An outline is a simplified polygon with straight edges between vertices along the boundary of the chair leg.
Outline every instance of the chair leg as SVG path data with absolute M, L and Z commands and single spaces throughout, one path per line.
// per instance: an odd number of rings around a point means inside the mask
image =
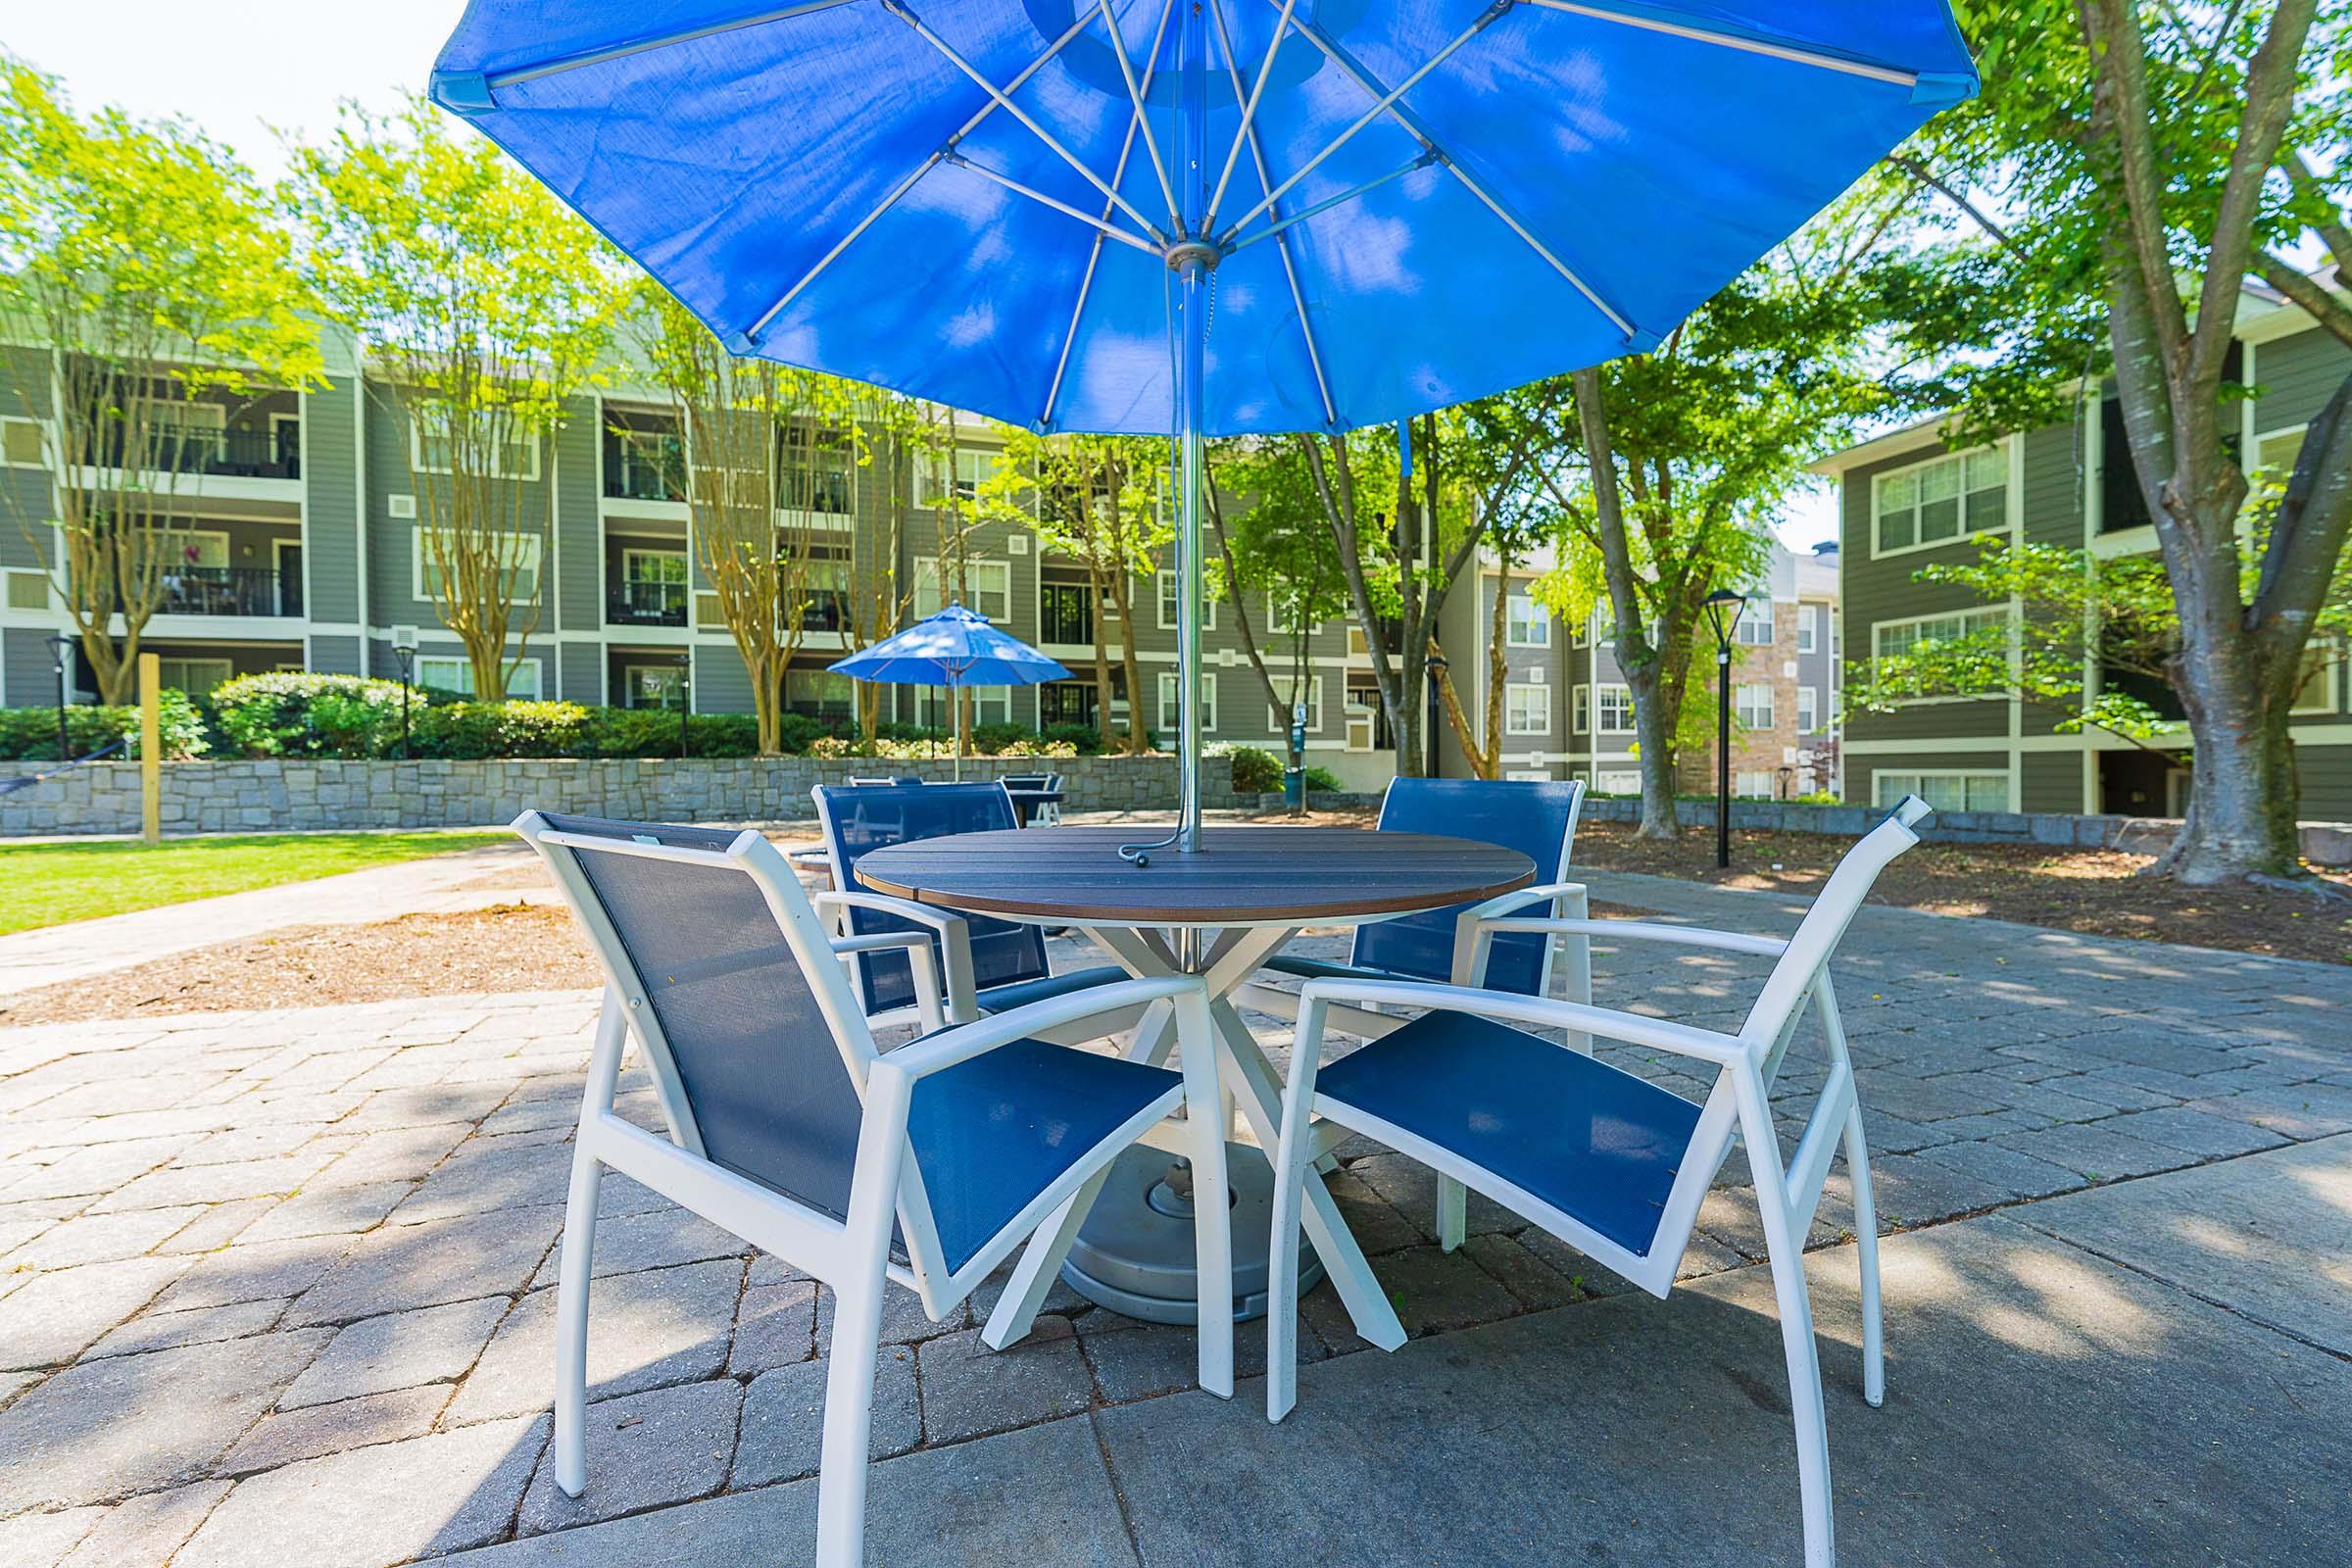
M 1851 1186 L 1860 1280 L 1864 1396 L 1867 1403 L 1876 1408 L 1883 1405 L 1885 1395 L 1882 1296 L 1879 1261 L 1879 1241 L 1869 1158 L 1859 1106 L 1848 1110 L 1845 1132 L 1845 1152 Z
M 602 1162 L 584 1148 L 575 1152 L 567 1200 L 559 1277 L 557 1311 L 557 1392 L 555 1409 L 555 1478 L 562 1492 L 576 1498 L 585 1488 L 584 1423 L 586 1357 L 590 1282 L 593 1271 L 594 1239 L 603 1168 Z
M 1466 1239 L 1466 1188 L 1457 1180 L 1442 1174 L 1437 1177 L 1437 1225 L 1442 1250 L 1449 1253 L 1458 1250 Z
M 1311 1149 L 1304 1135 L 1307 1116 L 1299 1097 L 1286 1097 L 1281 1136 L 1273 1152 L 1275 1187 L 1270 1228 L 1267 1332 L 1266 1414 L 1269 1422 L 1279 1422 L 1295 1405 L 1297 1397 L 1297 1324 L 1298 1308 L 1298 1285 L 1304 1184 L 1321 1179 L 1309 1171 Z
M 827 1373 L 819 1470 L 816 1568 L 863 1568 L 862 1531 L 870 1444 L 871 1410 L 889 1250 L 901 1169 L 906 1153 L 906 1125 L 911 1082 L 885 1058 L 869 1068 L 863 1116 L 843 1238 L 848 1263 L 834 1280 L 835 1313 Z
M 1233 1393 L 1232 1247 L 1226 1153 L 1230 1101 L 1221 1085 L 1217 1064 L 1217 1045 L 1204 995 L 1178 997 L 1175 1011 L 1187 1104 L 1196 1235 L 1199 1378 L 1202 1389 L 1223 1398 Z M 1213 1118 L 1200 1112 L 1209 1106 L 1219 1107 L 1221 1114 Z
M 1743 1140 L 1755 1185 L 1781 1324 L 1792 1418 L 1796 1439 L 1806 1568 L 1832 1568 L 1836 1557 L 1824 1398 L 1802 1251 L 1803 1233 L 1794 1223 L 1774 1125 L 1761 1080 L 1749 1068 L 1739 1085 Z

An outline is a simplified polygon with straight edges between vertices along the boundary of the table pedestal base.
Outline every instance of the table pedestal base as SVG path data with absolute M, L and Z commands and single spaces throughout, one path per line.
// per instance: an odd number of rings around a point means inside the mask
M 1139 1145 L 1118 1156 L 1060 1271 L 1062 1279 L 1088 1300 L 1145 1322 L 1185 1325 L 1197 1322 L 1196 1248 L 1190 1196 L 1169 1187 L 1170 1159 L 1166 1151 Z M 1262 1152 L 1252 1146 L 1227 1144 L 1236 1322 L 1261 1318 L 1266 1311 L 1273 1175 Z M 1320 1283 L 1326 1271 L 1303 1240 L 1300 1252 L 1300 1294 Z

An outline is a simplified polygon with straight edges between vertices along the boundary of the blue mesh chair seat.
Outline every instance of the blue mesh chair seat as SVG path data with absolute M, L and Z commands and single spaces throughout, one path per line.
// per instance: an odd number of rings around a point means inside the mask
M 1453 1151 L 1638 1254 L 1647 1254 L 1701 1107 L 1631 1074 L 1492 1019 L 1461 1012 L 1429 1012 L 1319 1070 L 1317 1093 Z

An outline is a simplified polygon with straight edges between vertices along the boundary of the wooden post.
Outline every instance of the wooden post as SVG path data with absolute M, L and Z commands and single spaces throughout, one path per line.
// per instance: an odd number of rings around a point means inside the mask
M 161 729 L 160 722 L 160 660 L 156 654 L 142 653 L 137 660 L 141 715 L 140 764 L 141 768 L 143 840 L 149 845 L 160 844 Z

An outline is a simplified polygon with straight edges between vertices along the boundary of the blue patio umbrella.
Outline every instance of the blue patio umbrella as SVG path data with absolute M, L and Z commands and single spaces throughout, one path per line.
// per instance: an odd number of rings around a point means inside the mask
M 436 65 L 431 94 L 497 141 L 653 273 L 733 348 L 996 416 L 1038 430 L 1170 433 L 1176 450 L 1181 791 L 1178 842 L 1198 845 L 1201 440 L 1215 434 L 1337 430 L 1391 420 L 1652 346 L 1702 300 L 1800 224 L 1937 109 L 1974 93 L 1978 76 L 1943 0 L 473 0 Z
M 1070 671 L 1057 662 L 997 628 L 986 617 L 956 603 L 901 632 L 827 666 L 830 671 L 870 682 L 947 687 L 953 710 L 956 693 L 967 688 L 1033 684 L 1070 678 Z M 959 715 L 953 720 L 956 726 L 956 777 L 960 778 L 961 735 Z

